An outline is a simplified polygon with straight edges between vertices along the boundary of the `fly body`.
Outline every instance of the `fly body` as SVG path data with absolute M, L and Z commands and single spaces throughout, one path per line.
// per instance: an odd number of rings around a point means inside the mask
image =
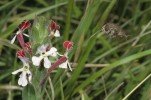
M 127 36 L 124 30 L 123 30 L 118 26 L 112 23 L 108 23 L 106 24 L 102 27 L 102 31 L 109 35 L 109 36 L 114 37 L 127 37 Z

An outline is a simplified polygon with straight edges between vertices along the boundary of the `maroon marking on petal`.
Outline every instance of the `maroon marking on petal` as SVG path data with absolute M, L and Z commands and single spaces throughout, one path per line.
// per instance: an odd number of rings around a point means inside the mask
M 22 28 L 26 25 L 27 21 L 28 20 L 25 20 L 21 23 L 22 27 Z
M 55 30 L 59 30 L 60 28 L 60 26 L 56 24 L 55 25 Z
M 22 56 L 20 57 L 25 57 L 25 54 L 23 50 L 19 50 L 16 54 L 17 57 Z
M 24 44 L 24 48 L 31 54 L 32 54 L 31 44 L 28 42 Z
M 27 22 L 23 28 L 22 30 L 24 30 L 28 28 L 29 26 L 30 28 L 31 23 L 29 22 Z
M 46 52 L 50 50 L 50 48 L 52 47 L 48 46 L 47 45 Z
M 55 31 L 60 29 L 60 26 L 57 24 L 52 20 L 51 19 L 50 25 L 49 29 L 50 27 L 50 31 L 56 32 Z
M 23 35 L 24 34 L 20 33 L 17 35 L 17 39 L 22 47 L 23 48 L 25 43 L 24 40 Z
M 28 42 L 26 43 L 25 43 L 24 47 L 27 48 L 31 48 L 31 44 Z
M 64 41 L 63 45 L 66 49 L 67 47 L 67 46 L 69 43 L 69 41 Z
M 67 47 L 68 50 L 71 50 L 73 46 L 73 42 L 70 42 Z
M 50 31 L 53 31 L 55 27 L 55 23 L 52 19 L 50 23 Z
M 25 20 L 18 26 L 19 29 L 23 31 L 29 27 L 30 27 L 31 23 L 29 21 Z
M 21 23 L 18 27 L 18 28 L 20 31 L 22 27 Z
M 18 28 L 20 31 L 22 27 L 21 23 L 18 27 Z
M 23 21 L 22 21 L 20 25 L 18 27 L 21 31 L 22 29 L 25 25 L 27 21 L 25 20 Z

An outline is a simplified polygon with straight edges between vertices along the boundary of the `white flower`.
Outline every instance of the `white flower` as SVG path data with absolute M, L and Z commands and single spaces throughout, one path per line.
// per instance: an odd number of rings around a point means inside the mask
M 68 52 L 66 50 L 66 53 L 64 55 L 67 59 L 65 62 L 59 65 L 59 68 L 64 68 L 67 69 L 68 67 L 71 72 L 72 70 L 72 69 L 68 60 Z
M 52 20 L 51 19 L 50 25 L 49 29 L 50 27 L 50 36 L 60 37 L 60 31 L 59 33 L 60 26 Z
M 43 45 L 41 46 L 37 49 L 37 50 L 36 54 L 40 54 L 40 56 L 39 57 L 35 56 L 32 57 L 32 59 L 33 65 L 38 66 L 39 66 L 42 60 L 44 61 L 44 66 L 45 68 L 49 68 L 51 66 L 51 62 L 49 61 L 48 56 L 51 56 L 56 57 L 58 53 L 56 48 L 55 47 L 51 47 L 50 50 L 47 51 L 46 48 L 47 50 L 48 45 Z
M 71 72 L 72 70 L 68 60 L 68 55 L 69 51 L 73 48 L 73 42 L 71 41 L 64 41 L 63 45 L 66 49 L 66 51 L 64 55 L 63 56 L 65 56 L 67 59 L 65 62 L 59 65 L 59 68 L 69 68 Z M 61 56 L 63 55 L 59 55 Z
M 29 21 L 25 20 L 23 21 L 22 22 L 18 27 L 19 30 L 17 31 L 15 35 L 11 41 L 11 44 L 13 44 L 17 36 L 18 37 L 20 34 L 21 36 L 24 35 L 28 37 L 30 36 L 22 32 L 29 27 L 30 27 L 31 23 Z
M 13 74 L 17 74 L 17 73 L 21 72 L 18 82 L 18 84 L 22 86 L 26 86 L 30 81 L 31 84 L 32 75 L 29 69 L 29 64 L 24 62 L 26 62 L 25 60 L 23 63 L 23 68 L 21 68 L 11 73 Z M 24 59 L 23 57 L 22 60 Z

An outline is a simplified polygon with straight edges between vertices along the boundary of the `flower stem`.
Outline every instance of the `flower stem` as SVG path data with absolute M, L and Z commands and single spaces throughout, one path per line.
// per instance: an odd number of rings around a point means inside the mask
M 24 40 L 22 32 L 21 34 L 20 32 L 17 36 L 17 38 L 22 48 L 24 48 L 25 43 Z
M 49 68 L 47 73 L 44 77 L 40 82 L 40 85 L 43 85 L 51 72 L 52 72 L 52 70 L 58 66 L 66 61 L 68 59 L 64 56 L 60 58 Z

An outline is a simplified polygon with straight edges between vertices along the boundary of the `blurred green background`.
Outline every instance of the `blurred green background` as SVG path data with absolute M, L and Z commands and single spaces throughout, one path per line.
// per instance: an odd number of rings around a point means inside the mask
M 127 100 L 151 100 L 151 80 L 150 76 L 151 70 L 151 56 L 150 58 L 151 50 L 151 34 L 151 0 L 0 0 L 0 69 L 0 100 L 21 100 L 22 88 L 17 85 L 17 81 L 18 77 L 11 75 L 11 72 L 19 68 L 23 64 L 16 58 L 15 54 L 20 47 L 16 41 L 15 44 L 11 45 L 10 42 L 14 35 L 20 22 L 25 19 L 30 20 L 32 23 L 36 16 L 43 16 L 48 19 L 52 19 L 58 23 L 61 27 L 61 39 L 54 39 L 53 43 L 60 52 L 63 51 L 61 47 L 64 40 L 72 40 L 77 46 L 75 46 L 70 57 L 70 62 L 75 64 L 70 65 L 74 68 L 73 72 L 62 70 L 64 69 L 55 69 L 50 75 L 52 84 L 46 89 L 45 94 L 43 100 L 121 100 L 126 96 Z M 128 38 L 120 38 L 116 37 L 114 38 L 102 33 L 104 32 L 98 32 L 102 27 L 107 22 L 118 24 L 127 34 Z M 94 36 L 91 38 L 89 37 Z M 97 32 L 99 33 L 95 34 Z

